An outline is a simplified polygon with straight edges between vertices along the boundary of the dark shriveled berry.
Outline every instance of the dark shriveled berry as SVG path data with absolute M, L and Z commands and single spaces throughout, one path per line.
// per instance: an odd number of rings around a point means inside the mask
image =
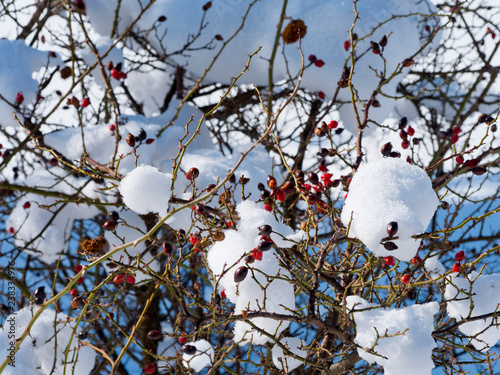
M 393 236 L 397 233 L 398 229 L 398 223 L 394 221 L 391 221 L 387 226 L 387 231 L 388 235 L 392 237 Z
M 118 221 L 120 217 L 118 213 L 119 212 L 114 211 L 110 211 L 109 213 L 108 211 L 108 218 L 112 220 Z
M 156 330 L 152 330 L 148 332 L 147 337 L 152 340 L 159 340 L 163 338 L 163 334 L 160 331 Z
M 135 137 L 130 133 L 128 133 L 126 138 L 126 142 L 130 147 L 134 147 L 135 145 Z
M 271 241 L 263 241 L 259 243 L 258 246 L 257 246 L 260 251 L 269 251 L 272 247 L 274 243 Z
M 173 249 L 172 245 L 170 243 L 166 242 L 165 241 L 162 245 L 162 250 L 165 255 L 170 255 L 172 253 Z
M 389 143 L 384 144 L 381 149 L 381 152 L 384 157 L 389 157 L 392 150 L 393 147 L 391 142 L 387 142 Z
M 196 354 L 197 350 L 197 348 L 195 346 L 187 344 L 182 347 L 182 351 L 183 353 L 188 355 L 192 355 Z
M 313 172 L 309 172 L 308 174 L 308 178 L 311 183 L 315 185 L 318 185 L 319 183 L 319 179 L 317 174 Z
M 383 244 L 385 249 L 389 251 L 397 250 L 398 248 L 398 247 L 394 242 L 388 241 Z
M 258 227 L 260 234 L 265 236 L 268 237 L 271 235 L 272 231 L 272 226 L 267 224 L 263 225 Z
M 407 117 L 403 117 L 399 120 L 398 125 L 399 130 L 403 130 L 406 126 L 408 122 L 408 121 Z
M 113 220 L 108 220 L 103 224 L 102 228 L 107 231 L 111 231 L 115 230 L 118 224 L 117 221 Z
M 248 268 L 244 266 L 242 266 L 237 269 L 236 270 L 234 274 L 234 281 L 237 283 L 242 282 L 246 277 L 248 273 Z
M 43 299 L 47 298 L 46 297 L 45 287 L 43 286 L 39 287 L 38 287 L 33 294 L 34 297 L 38 299 L 38 298 Z

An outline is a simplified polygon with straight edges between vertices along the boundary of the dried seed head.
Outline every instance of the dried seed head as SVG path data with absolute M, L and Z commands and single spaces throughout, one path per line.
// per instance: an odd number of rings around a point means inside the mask
M 282 38 L 285 44 L 289 44 L 297 42 L 301 38 L 305 37 L 307 31 L 307 27 L 303 21 L 299 19 L 295 20 L 291 20 L 289 24 L 287 24 L 282 33 Z

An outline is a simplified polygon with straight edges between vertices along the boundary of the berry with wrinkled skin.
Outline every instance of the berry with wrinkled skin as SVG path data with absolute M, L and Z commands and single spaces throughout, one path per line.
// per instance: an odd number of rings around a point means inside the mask
M 31 203 L 29 202 L 25 202 L 23 206 L 24 209 L 29 209 L 31 207 Z
M 380 39 L 379 44 L 380 46 L 385 47 L 387 45 L 388 39 L 386 35 L 382 35 L 384 36 Z
M 182 332 L 181 336 L 179 337 L 179 341 L 181 344 L 185 344 L 187 341 L 187 334 L 186 332 Z
M 277 186 L 277 182 L 275 178 L 273 176 L 269 175 L 268 174 L 267 180 L 267 184 L 270 189 L 275 189 Z
M 120 284 L 124 282 L 125 278 L 126 277 L 122 274 L 118 274 L 120 275 L 116 275 L 113 279 L 113 283 L 118 284 Z
M 345 51 L 348 51 L 350 49 L 351 45 L 350 41 L 348 40 L 344 41 L 344 44 L 343 44 Z
M 262 260 L 263 255 L 262 251 L 258 250 L 253 250 L 251 254 L 254 259 L 260 261 Z
M 220 294 L 220 295 L 222 299 L 226 299 L 226 296 L 225 289 L 221 291 Z
M 394 242 L 388 241 L 383 244 L 384 248 L 389 251 L 393 251 L 398 249 L 398 247 Z
M 134 285 L 136 281 L 134 276 L 133 275 L 129 275 L 128 277 L 127 275 L 126 281 L 128 284 L 133 285 Z
M 70 294 L 72 297 L 76 297 L 78 294 L 78 293 L 77 289 L 71 289 Z
M 457 273 L 459 273 L 460 272 L 462 268 L 460 264 L 459 263 L 455 263 L 452 268 L 452 272 Z
M 459 262 L 463 261 L 465 259 L 465 255 L 464 251 L 460 251 L 456 253 L 455 258 L 456 261 Z
M 422 263 L 422 259 L 420 257 L 416 256 L 414 257 L 413 257 L 411 261 L 413 265 L 417 265 L 421 263 Z
M 24 102 L 24 97 L 22 93 L 23 92 L 18 92 L 16 95 L 16 103 L 20 104 Z

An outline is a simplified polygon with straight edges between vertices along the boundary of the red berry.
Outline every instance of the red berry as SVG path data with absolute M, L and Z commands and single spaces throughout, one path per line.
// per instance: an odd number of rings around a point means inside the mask
M 457 155 L 455 159 L 457 163 L 462 164 L 464 163 L 464 159 L 463 155 Z
M 29 209 L 31 207 L 31 203 L 29 202 L 25 202 L 23 206 L 24 209 Z
M 51 158 L 49 161 L 49 165 L 53 167 L 57 166 L 58 162 L 57 158 Z
M 153 138 L 149 138 L 147 139 L 146 139 L 145 143 L 148 144 L 148 145 L 153 143 L 154 141 L 154 139 Z
M 457 134 L 453 134 L 451 139 L 452 143 L 456 143 L 459 139 L 459 136 Z
M 111 76 L 115 79 L 117 80 L 126 78 L 127 76 L 127 74 L 120 71 L 116 69 L 112 69 L 111 72 Z
M 338 124 L 338 122 L 334 120 L 332 121 L 330 121 L 329 125 L 328 123 L 328 127 L 329 129 L 333 129 L 337 128 Z
M 422 261 L 422 259 L 420 257 L 416 256 L 413 258 L 412 259 L 412 264 L 417 265 L 421 263 Z
M 80 102 L 80 106 L 84 108 L 90 105 L 91 103 L 89 98 L 85 98 Z
M 258 250 L 256 250 L 252 251 L 252 254 L 251 254 L 254 259 L 257 260 L 261 261 L 263 256 L 263 255 L 262 251 Z
M 324 172 L 328 172 L 328 168 L 324 165 L 320 165 L 318 169 L 320 170 L 318 171 Z
M 77 289 L 71 289 L 70 294 L 70 295 L 74 297 L 78 295 L 78 293 Z
M 118 274 L 120 275 L 116 275 L 113 280 L 113 283 L 118 284 L 120 284 L 124 282 L 125 278 L 126 277 L 122 274 Z
M 75 265 L 74 270 L 75 273 L 79 273 L 83 268 L 83 266 L 79 264 L 77 265 Z
M 314 55 L 313 54 L 309 55 L 308 60 L 312 63 L 314 63 L 317 59 L 318 58 Z
M 398 230 L 398 223 L 394 221 L 391 221 L 387 226 L 386 230 L 389 236 L 391 237 L 395 236 Z
M 324 92 L 320 91 L 318 93 L 318 97 L 322 100 L 326 99 L 325 98 L 325 96 Z
M 409 157 L 408 155 L 406 159 L 407 163 L 412 164 L 413 164 L 413 162 L 410 156 Z
M 272 207 L 270 205 L 264 204 L 264 209 L 269 212 L 273 211 L 272 210 Z M 13 233 L 12 231 L 11 233 Z
M 9 228 L 9 233 L 14 234 L 15 232 L 14 228 L 12 227 Z
M 459 273 L 461 270 L 461 265 L 458 263 L 456 263 L 453 265 L 452 272 L 457 273 Z
M 350 49 L 351 45 L 351 44 L 349 40 L 345 40 L 343 45 L 345 50 L 348 51 Z
M 411 276 L 408 274 L 406 274 L 402 276 L 400 280 L 402 284 L 409 285 L 411 280 Z
M 404 149 L 408 149 L 410 145 L 409 141 L 406 140 L 402 142 L 401 147 Z
M 109 130 L 113 132 L 116 131 L 116 126 L 115 124 L 111 124 L 110 126 L 109 124 Z
M 460 127 L 456 126 L 452 128 L 452 133 L 457 135 L 462 132 L 462 129 Z
M 187 341 L 187 334 L 186 332 L 182 332 L 181 336 L 179 337 L 179 341 L 181 344 L 185 344 Z
M 144 373 L 149 375 L 150 374 L 154 374 L 156 370 L 156 365 L 152 363 L 151 363 L 147 365 L 143 368 L 143 371 Z
M 199 241 L 197 237 L 192 234 L 191 234 L 189 239 L 190 239 L 191 244 L 195 246 L 196 245 L 197 245 Z
M 317 59 L 314 63 L 316 67 L 319 67 L 320 68 L 324 66 L 325 64 L 323 60 L 319 59 Z
M 77 285 L 78 283 L 79 285 L 83 284 L 84 279 L 82 278 L 84 277 L 80 277 L 77 281 Z
M 463 261 L 465 259 L 465 255 L 464 251 L 460 251 L 458 252 L 457 252 L 455 256 L 455 260 L 459 262 Z
M 407 130 L 407 134 L 410 136 L 413 136 L 415 133 L 415 131 L 410 125 Z
M 346 193 L 344 197 L 344 200 L 345 202 L 348 196 L 348 193 Z
M 226 297 L 225 289 L 221 291 L 220 294 L 221 298 L 223 299 L 227 298 Z
M 389 257 L 384 257 L 384 261 L 387 266 L 391 266 L 395 264 L 394 258 L 391 256 L 387 256 Z
M 193 167 L 189 169 L 189 170 L 186 174 L 186 179 L 192 180 L 197 178 L 199 175 L 199 170 L 195 167 Z
M 285 201 L 286 195 L 285 191 L 281 189 L 278 189 L 276 193 L 276 195 L 277 199 L 281 202 Z
M 129 275 L 128 277 L 127 275 L 126 282 L 129 284 L 134 285 L 136 281 L 134 276 L 133 275 Z
M 24 102 L 24 97 L 22 93 L 23 92 L 18 92 L 16 95 L 16 102 L 20 104 Z

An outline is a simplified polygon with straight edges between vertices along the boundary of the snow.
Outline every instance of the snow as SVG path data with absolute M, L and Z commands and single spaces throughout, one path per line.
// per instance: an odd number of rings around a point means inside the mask
M 140 214 L 146 214 L 150 212 L 158 212 L 161 216 L 165 216 L 167 212 L 171 191 L 171 174 L 166 174 L 151 166 L 146 165 L 142 165 L 127 174 L 125 178 L 121 180 L 119 190 L 127 207 Z
M 408 261 L 415 256 L 421 241 L 410 237 L 424 232 L 439 204 L 439 200 L 432 188 L 431 180 L 422 169 L 399 158 L 384 158 L 378 160 L 362 164 L 352 179 L 349 189 L 348 197 L 342 210 L 341 218 L 345 226 L 349 228 L 349 236 L 358 238 L 376 255 L 381 257 L 392 256 L 403 261 Z M 397 222 L 399 228 L 396 234 L 398 238 L 390 241 L 397 245 L 399 249 L 390 251 L 385 249 L 381 243 L 382 239 L 388 237 L 387 227 L 390 222 Z
M 447 311 L 449 316 L 459 321 L 463 318 L 472 317 L 498 312 L 500 301 L 500 295 L 498 292 L 500 288 L 500 274 L 480 275 L 476 272 L 471 272 L 467 278 L 453 275 L 450 278 L 444 294 L 445 299 L 449 301 L 447 305 Z M 494 318 L 489 318 L 468 322 L 460 325 L 459 328 L 462 333 L 471 337 L 471 342 L 477 350 L 484 350 L 494 346 L 500 339 L 500 329 L 498 317 Z M 495 323 L 497 326 L 490 326 Z
M 199 340 L 188 344 L 196 347 L 197 353 L 193 355 L 183 354 L 183 363 L 186 367 L 190 367 L 192 369 L 196 372 L 200 371 L 204 368 L 212 364 L 214 360 L 215 356 L 214 350 L 210 343 L 206 340 Z
M 19 127 L 19 125 L 14 119 L 12 112 L 15 109 L 5 101 L 15 104 L 16 100 L 16 94 L 21 91 L 24 97 L 24 102 L 20 105 L 23 107 L 34 102 L 36 98 L 38 90 L 38 82 L 32 78 L 33 73 L 39 70 L 46 65 L 52 66 L 57 64 L 61 61 L 59 57 L 53 58 L 49 58 L 47 52 L 40 51 L 26 45 L 24 40 L 19 40 L 11 41 L 4 39 L 0 39 L 0 87 L 2 88 L 0 102 L 0 119 L 2 127 Z M 20 120 L 23 120 L 21 115 Z
M 82 346 L 76 336 L 72 337 L 74 329 L 68 322 L 68 317 L 62 313 L 57 313 L 49 306 L 36 321 L 30 331 L 30 335 L 24 340 L 15 356 L 15 367 L 7 366 L 2 374 L 11 375 L 25 374 L 30 375 L 61 375 L 65 373 L 89 374 L 94 366 L 96 356 L 94 351 L 89 346 Z M 21 336 L 38 307 L 25 307 L 8 317 L 0 334 L 0 347 L 3 353 L 7 351 L 13 338 L 8 336 L 13 326 L 15 329 L 15 337 L 17 338 Z M 65 365 L 65 352 L 68 348 L 67 365 Z M 14 322 L 12 327 L 10 322 Z
M 275 345 L 272 349 L 273 361 L 274 365 L 280 370 L 288 372 L 293 370 L 300 366 L 304 362 L 284 353 L 283 349 L 279 345 Z M 308 352 L 299 348 L 307 346 L 302 340 L 298 338 L 286 337 L 279 341 L 283 345 L 291 352 L 295 355 L 300 357 L 305 358 Z
M 167 336 L 173 333 L 172 325 L 168 322 L 161 322 L 161 329 L 164 335 L 162 340 L 158 342 L 158 346 L 157 351 L 158 355 L 165 357 L 176 357 L 177 353 L 180 349 L 178 341 L 173 337 Z M 160 368 L 165 366 L 170 365 L 175 367 L 176 363 L 176 359 L 168 361 L 159 360 L 156 366 Z
M 440 262 L 437 256 L 435 256 L 427 258 L 424 264 L 424 268 L 429 272 L 431 277 L 437 277 L 445 273 L 446 269 L 444 265 Z
M 260 241 L 258 226 L 266 224 L 271 225 L 274 232 L 287 236 L 293 235 L 292 230 L 284 224 L 278 223 L 272 214 L 259 207 L 255 202 L 245 201 L 237 205 L 237 212 L 241 219 L 236 226 L 237 230 L 225 230 L 225 240 L 217 243 L 209 250 L 207 257 L 209 266 L 218 282 L 217 290 L 225 290 L 228 299 L 235 304 L 235 313 L 240 314 L 244 311 L 254 312 L 263 311 L 288 314 L 287 309 L 295 310 L 295 298 L 293 286 L 289 281 L 290 275 L 288 271 L 280 266 L 277 254 L 274 249 L 263 252 L 262 260 L 256 260 L 248 265 L 249 269 L 247 277 L 237 284 L 234 280 L 234 272 L 240 267 L 245 265 L 244 257 L 250 254 Z M 234 328 L 235 340 L 244 346 L 251 339 L 253 344 L 262 345 L 273 340 L 255 331 L 245 321 L 237 321 Z M 250 320 L 257 327 L 272 335 L 279 335 L 290 323 L 286 321 L 281 322 L 275 319 L 258 317 Z M 293 244 L 273 233 L 270 238 L 280 247 L 289 247 Z
M 61 198 L 46 197 L 33 193 L 29 193 L 17 200 L 16 205 L 6 222 L 6 229 L 13 228 L 15 232 L 15 245 L 22 248 L 26 247 L 25 251 L 37 257 L 42 261 L 50 264 L 58 259 L 60 253 L 66 250 L 70 236 L 73 221 L 77 219 L 89 219 L 98 214 L 97 208 L 89 205 L 59 202 Z M 37 170 L 31 176 L 19 182 L 23 185 L 49 189 L 53 192 L 59 192 L 67 194 L 74 194 L 78 189 L 82 190 L 81 194 L 94 197 L 98 185 L 85 179 L 69 175 L 65 171 L 53 168 L 49 171 L 45 170 Z M 27 210 L 23 207 L 26 202 L 30 202 L 31 206 Z
M 346 300 L 348 309 L 352 312 L 356 327 L 356 337 L 353 341 L 362 347 L 357 349 L 360 357 L 370 363 L 376 363 L 384 367 L 384 375 L 397 375 L 401 374 L 412 375 L 430 375 L 434 365 L 432 358 L 432 350 L 437 347 L 431 335 L 434 328 L 434 322 L 433 315 L 439 311 L 439 304 L 434 302 L 397 309 L 393 308 L 382 309 L 357 296 L 348 296 Z M 375 353 L 367 352 L 364 348 L 373 348 Z
M 202 8 L 206 0 L 191 1 L 188 13 L 183 2 L 159 0 L 150 7 L 134 26 L 135 30 L 149 30 L 153 25 L 157 30 L 144 35 L 159 55 L 168 55 L 168 61 L 175 66 L 182 66 L 196 79 L 203 73 L 223 44 L 213 39 L 219 33 L 226 41 L 239 28 L 250 1 L 241 1 L 236 5 L 215 2 L 205 15 Z M 423 31 L 424 22 L 432 28 L 436 27 L 433 21 L 423 16 L 405 16 L 411 13 L 429 14 L 436 10 L 429 2 L 372 0 L 357 2 L 357 8 L 360 15 L 353 30 L 359 37 L 355 50 L 357 57 L 369 48 L 371 41 L 378 41 L 384 35 L 389 35 L 389 41 L 383 52 L 384 59 L 370 51 L 357 60 L 353 83 L 362 100 L 366 101 L 377 87 L 380 80 L 372 68 L 380 72 L 385 68 L 389 75 L 406 58 L 416 53 L 428 39 L 429 34 Z M 313 65 L 307 68 L 301 86 L 313 92 L 323 91 L 327 97 L 333 97 L 344 66 L 351 53 L 343 48 L 344 41 L 349 39 L 349 30 L 354 20 L 353 3 L 332 1 L 326 5 L 324 0 L 313 0 L 306 2 L 296 0 L 289 3 L 285 14 L 292 19 L 303 19 L 308 29 L 301 45 L 305 58 L 312 54 L 326 63 L 321 69 Z M 262 47 L 259 53 L 251 62 L 250 68 L 237 83 L 267 84 L 268 59 L 271 55 L 282 4 L 279 0 L 270 0 L 263 2 L 258 2 L 251 8 L 242 31 L 225 48 L 206 76 L 206 81 L 227 83 L 242 71 L 250 55 Z M 115 3 L 99 0 L 86 0 L 87 14 L 95 31 L 104 36 L 110 36 L 116 7 Z M 284 54 L 278 53 L 274 65 L 274 81 L 289 78 L 288 70 L 294 75 L 300 71 L 301 57 L 296 43 L 283 46 Z M 120 2 L 117 34 L 122 33 L 139 14 L 140 6 L 137 0 L 125 0 Z M 136 90 L 141 92 L 140 98 L 146 101 L 149 107 L 153 97 L 159 103 L 164 96 L 160 87 L 154 89 L 154 94 L 150 93 L 147 81 L 141 82 L 134 78 Z M 379 94 L 380 108 L 371 108 L 370 117 L 377 122 L 384 120 L 393 110 L 392 102 Z M 345 128 L 355 132 L 357 128 L 352 104 L 346 104 L 339 110 Z M 383 87 L 382 91 L 389 96 L 395 96 L 397 84 L 405 77 L 406 69 Z M 347 89 L 341 89 L 338 99 L 349 101 L 351 92 Z M 185 54 L 175 53 L 184 47 L 188 41 L 192 43 Z M 165 15 L 168 19 L 162 23 L 156 21 L 160 15 Z M 204 27 L 200 35 L 195 37 L 202 20 Z M 171 77 L 163 76 L 166 84 L 172 81 Z M 392 15 L 401 16 L 386 22 Z M 333 29 L 331 20 L 335 20 Z M 259 31 L 256 38 L 255 30 Z

